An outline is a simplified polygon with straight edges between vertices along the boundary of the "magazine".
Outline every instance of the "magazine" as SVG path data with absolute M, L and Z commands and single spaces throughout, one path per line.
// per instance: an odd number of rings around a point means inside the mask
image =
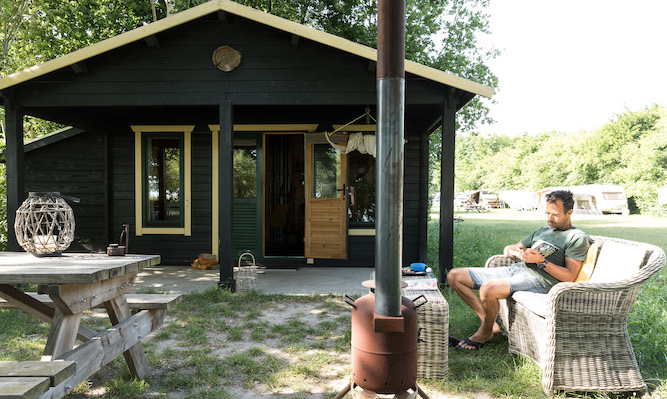
M 539 239 L 532 245 L 531 249 L 535 249 L 545 258 L 554 253 L 558 250 L 558 247 L 550 243 L 543 240 Z M 509 254 L 516 257 L 521 259 L 524 251 L 519 249 L 518 247 L 512 246 L 509 250 Z
M 545 258 L 556 252 L 559 248 L 550 243 L 540 239 L 541 240 L 537 240 L 532 246 L 531 249 L 537 249 L 540 254 L 541 255 Z

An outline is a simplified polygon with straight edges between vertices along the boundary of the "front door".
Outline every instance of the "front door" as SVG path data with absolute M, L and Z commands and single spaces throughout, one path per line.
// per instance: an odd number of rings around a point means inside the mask
M 346 156 L 327 144 L 306 144 L 305 163 L 306 168 L 305 179 L 306 194 L 305 219 L 305 258 L 345 259 L 347 254 L 347 228 L 346 183 Z

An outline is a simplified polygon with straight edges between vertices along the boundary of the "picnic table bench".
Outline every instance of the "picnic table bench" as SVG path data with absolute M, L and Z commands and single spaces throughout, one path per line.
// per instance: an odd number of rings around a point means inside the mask
M 64 361 L 76 363 L 76 371 L 65 382 L 49 388 L 47 392 L 39 396 L 40 399 L 56 399 L 62 397 L 118 356 L 123 355 L 132 376 L 143 380 L 148 373 L 148 362 L 141 343 L 143 338 L 162 325 L 168 306 L 178 298 L 161 296 L 135 296 L 128 301 L 128 294 L 140 269 L 160 263 L 160 257 L 156 255 L 128 255 L 121 257 L 110 257 L 105 254 L 78 254 L 66 253 L 58 257 L 36 257 L 27 253 L 0 252 L 0 295 L 6 302 L 46 322 L 51 325 L 41 361 Z M 112 325 L 110 329 L 100 332 L 90 328 L 81 323 L 84 311 L 100 306 L 104 307 Z M 37 284 L 39 293 L 26 293 L 16 288 L 15 284 Z M 36 380 L 27 380 L 27 392 L 39 391 L 44 383 Z M 80 346 L 73 347 L 77 339 L 84 341 Z
M 180 301 L 181 294 L 125 294 L 129 308 L 133 310 L 160 309 L 168 309 L 172 306 Z M 48 294 L 42 294 L 35 292 L 25 292 L 25 294 L 42 303 L 51 307 L 55 307 L 55 304 Z M 16 307 L 15 303 L 0 298 L 0 308 L 14 308 Z M 95 308 L 103 308 L 102 303 L 95 306 Z
M 0 399 L 36 399 L 51 396 L 46 393 L 50 390 L 56 388 L 62 384 L 67 384 L 67 380 L 76 374 L 76 362 L 70 361 L 0 361 Z

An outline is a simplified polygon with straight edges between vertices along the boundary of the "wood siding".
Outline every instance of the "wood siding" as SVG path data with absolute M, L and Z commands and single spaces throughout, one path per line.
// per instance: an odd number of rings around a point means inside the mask
M 114 166 L 111 176 L 113 190 L 112 195 L 112 225 L 114 229 L 114 234 L 119 234 L 123 223 L 130 224 L 130 251 L 134 253 L 155 254 L 162 255 L 162 264 L 173 264 L 186 265 L 193 261 L 201 253 L 208 253 L 212 252 L 211 243 L 211 219 L 212 215 L 211 198 L 211 170 L 212 166 L 210 149 L 211 141 L 211 132 L 199 133 L 195 130 L 192 135 L 192 232 L 192 236 L 177 235 L 145 234 L 139 237 L 135 236 L 134 194 L 134 137 L 128 126 L 127 131 L 114 134 L 111 146 L 111 159 Z
M 86 61 L 87 73 L 77 75 L 70 68 L 55 72 L 26 83 L 21 88 L 22 103 L 26 107 L 39 106 L 57 103 L 61 106 L 123 106 L 129 104 L 154 105 L 199 105 L 220 103 L 222 92 L 235 104 L 373 104 L 376 100 L 375 73 L 367 60 L 304 39 L 293 45 L 289 34 L 239 18 L 230 18 L 229 23 L 223 23 L 211 16 L 159 34 L 160 47 L 149 47 L 143 40 Z M 437 104 L 442 101 L 441 87 L 409 74 L 407 102 Z M 242 53 L 241 66 L 227 74 L 217 69 L 211 61 L 212 52 L 221 45 L 228 45 Z
M 212 15 L 157 34 L 159 47 L 150 47 L 142 40 L 85 61 L 86 71 L 78 74 L 68 68 L 26 82 L 15 88 L 16 98 L 27 114 L 82 128 L 91 128 L 108 141 L 108 175 L 103 174 L 106 150 L 96 143 L 71 145 L 73 149 L 62 152 L 51 150 L 59 144 L 50 145 L 48 149 L 31 151 L 30 162 L 60 162 L 58 177 L 49 178 L 47 172 L 25 175 L 28 190 L 58 190 L 48 183 L 63 181 L 78 186 L 82 203 L 78 206 L 98 207 L 85 211 L 77 230 L 98 238 L 101 244 L 116 240 L 124 223 L 131 225 L 130 251 L 134 253 L 160 254 L 165 264 L 189 264 L 200 252 L 211 252 L 211 134 L 206 124 L 219 124 L 221 103 L 231 103 L 235 123 L 318 123 L 344 124 L 363 113 L 366 107 L 374 108 L 376 101 L 376 82 L 373 62 L 303 39 L 292 45 L 292 35 L 232 15 L 225 23 Z M 130 125 L 151 125 L 196 124 L 192 137 L 192 235 L 134 235 L 134 140 Z M 407 73 L 406 80 L 406 124 L 411 129 L 405 151 L 404 221 L 404 263 L 418 261 L 420 246 L 426 245 L 420 238 L 420 193 L 420 138 L 440 118 L 447 87 Z M 374 237 L 354 236 L 348 238 L 348 260 L 316 260 L 317 265 L 349 265 L 370 266 L 374 264 Z M 210 54 L 221 45 L 231 46 L 243 54 L 241 65 L 232 72 L 222 72 L 213 65 Z M 234 230 L 235 250 L 251 245 L 252 237 L 236 219 Z M 252 217 L 241 204 L 234 217 Z M 86 133 L 59 143 L 69 143 L 90 136 Z M 43 167 L 36 163 L 26 168 L 36 172 Z M 99 226 L 109 214 L 109 229 Z M 33 160 L 37 151 L 41 151 L 43 160 Z M 82 159 L 82 168 L 72 160 Z M 103 197 L 108 183 L 108 197 Z M 91 190 L 89 201 L 85 190 Z M 261 254 L 261 247 L 252 253 Z
M 68 251 L 87 252 L 87 248 L 82 245 L 81 241 L 88 243 L 97 251 L 105 251 L 108 244 L 107 230 L 105 157 L 106 151 L 104 134 L 84 133 L 29 152 L 25 154 L 25 165 L 26 197 L 28 192 L 58 192 L 81 199 L 79 203 L 68 201 L 74 212 L 75 218 L 75 239 Z

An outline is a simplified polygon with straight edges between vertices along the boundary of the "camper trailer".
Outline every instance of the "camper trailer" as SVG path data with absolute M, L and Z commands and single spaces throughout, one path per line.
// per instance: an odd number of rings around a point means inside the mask
M 538 209 L 543 210 L 546 206 L 546 202 L 544 196 L 548 192 L 556 190 L 571 190 L 575 201 L 574 214 L 596 214 L 613 213 L 625 215 L 629 214 L 627 199 L 624 189 L 620 186 L 614 185 L 590 184 L 592 185 L 586 185 L 563 187 L 552 187 L 546 188 L 537 192 L 539 199 L 539 205 Z
M 601 213 L 611 213 L 627 215 L 629 214 L 628 203 L 624 188 L 618 185 L 613 185 L 591 184 L 592 185 L 572 186 L 569 189 L 575 194 L 587 194 L 591 196 L 596 207 Z

